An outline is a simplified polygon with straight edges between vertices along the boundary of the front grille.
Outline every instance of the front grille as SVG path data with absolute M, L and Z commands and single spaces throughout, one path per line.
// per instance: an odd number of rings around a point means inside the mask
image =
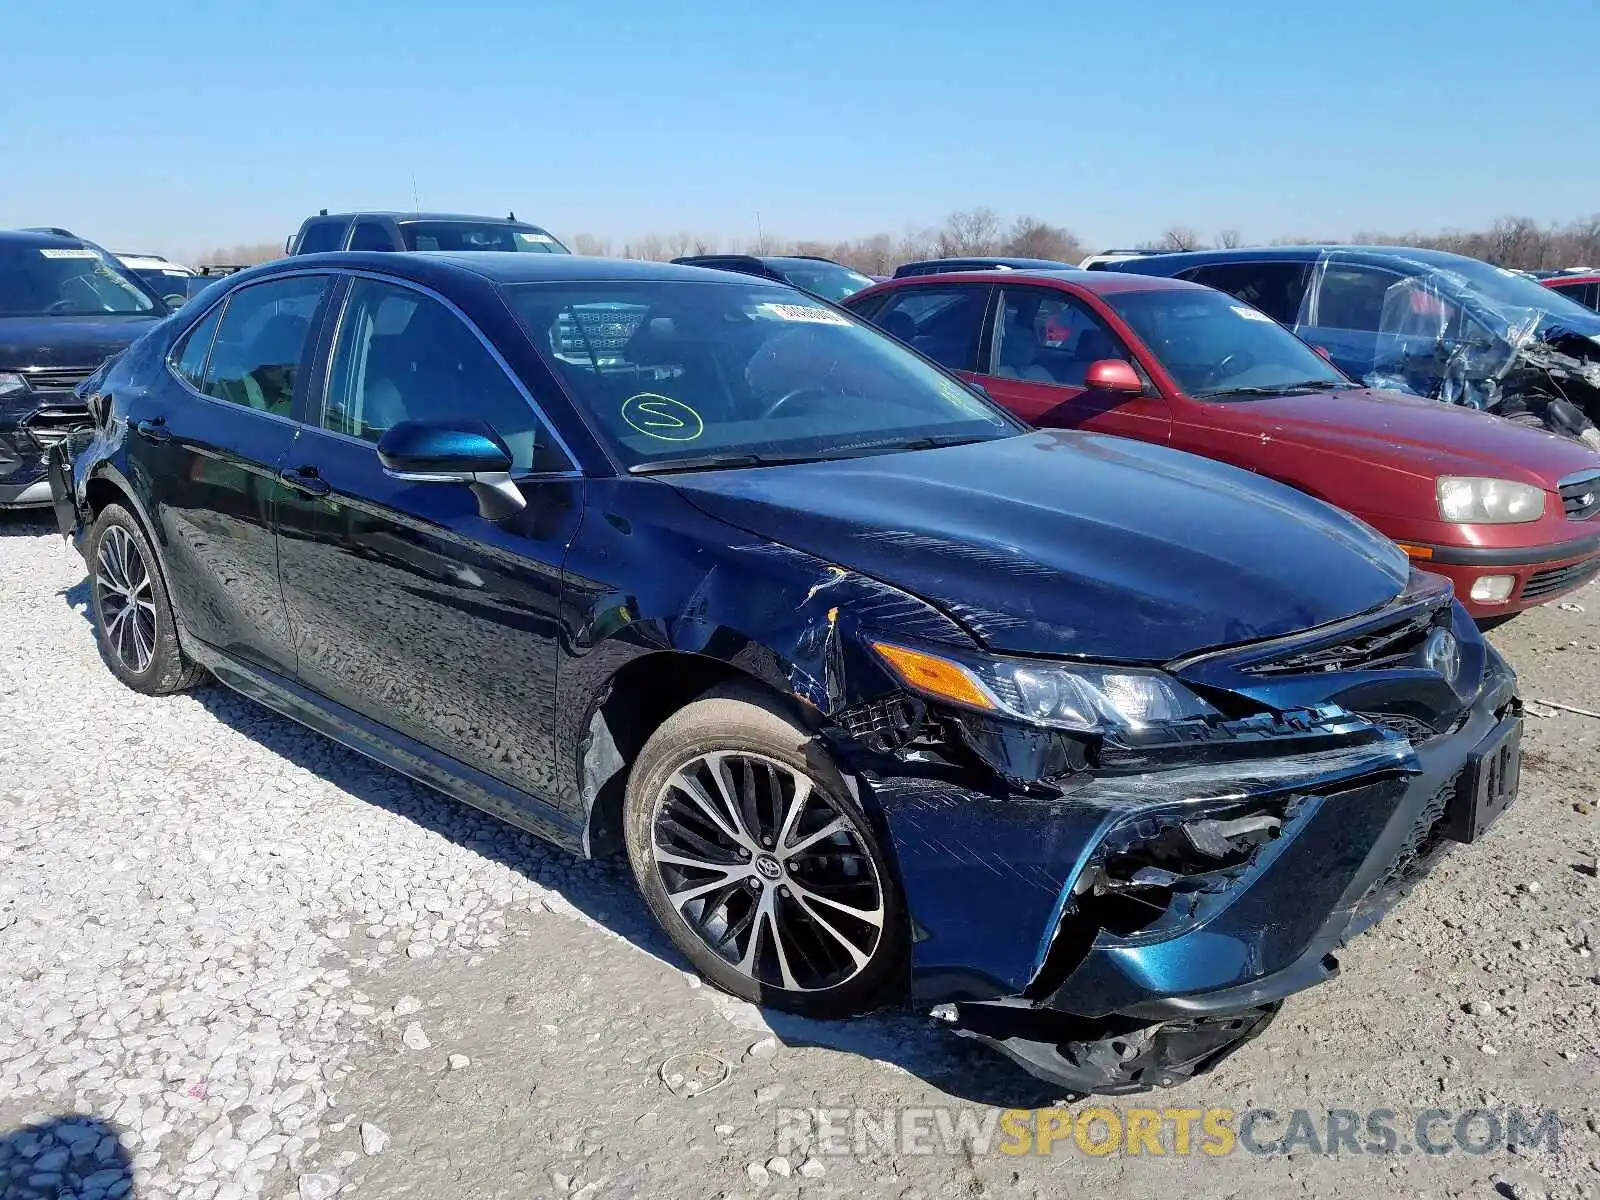
M 1560 481 L 1560 492 L 1566 516 L 1570 519 L 1586 519 L 1600 512 L 1600 470 Z
M 45 450 L 70 435 L 74 430 L 88 426 L 92 423 L 88 409 L 84 407 L 43 408 L 23 421 L 23 426 Z
M 1357 715 L 1380 727 L 1400 734 L 1415 744 L 1424 743 L 1439 735 L 1438 731 L 1426 722 L 1417 718 L 1402 714 L 1376 712 L 1370 713 L 1362 712 Z
M 1398 622 L 1362 631 L 1337 643 L 1293 652 L 1245 664 L 1240 668 L 1245 674 L 1268 676 L 1356 670 L 1373 670 L 1412 665 L 1415 652 L 1424 640 L 1438 616 L 1438 609 L 1414 614 Z
M 1522 588 L 1521 599 L 1530 600 L 1546 598 L 1586 583 L 1600 573 L 1600 555 L 1590 559 L 1561 567 L 1551 568 L 1534 573 Z
M 93 368 L 41 368 L 25 370 L 20 372 L 34 390 L 72 390 L 93 372 Z

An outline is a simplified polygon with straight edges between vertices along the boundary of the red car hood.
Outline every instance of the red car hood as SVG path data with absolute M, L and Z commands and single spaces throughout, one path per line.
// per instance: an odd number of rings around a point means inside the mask
M 1600 468 L 1600 455 L 1573 441 L 1475 410 L 1398 392 L 1356 389 L 1325 393 L 1280 396 L 1237 401 L 1238 415 L 1255 426 L 1268 425 L 1273 437 L 1310 448 L 1345 449 L 1353 455 L 1426 477 L 1445 473 L 1487 475 L 1551 487 L 1562 477 Z

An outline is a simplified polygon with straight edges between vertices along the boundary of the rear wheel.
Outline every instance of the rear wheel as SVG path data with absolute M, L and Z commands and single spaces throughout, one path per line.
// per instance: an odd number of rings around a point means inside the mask
M 102 658 L 118 679 L 134 690 L 151 695 L 163 695 L 190 689 L 206 677 L 204 669 L 188 660 L 179 645 L 170 600 L 155 553 L 137 520 L 123 506 L 111 504 L 101 511 L 87 538 L 91 613 Z
M 626 839 L 632 866 L 645 900 L 677 946 L 710 981 L 741 998 L 812 1016 L 846 1016 L 877 1003 L 904 950 L 906 937 L 899 894 L 873 832 L 821 745 L 757 693 L 741 691 L 710 695 L 685 707 L 661 725 L 642 751 L 631 772 L 626 801 Z

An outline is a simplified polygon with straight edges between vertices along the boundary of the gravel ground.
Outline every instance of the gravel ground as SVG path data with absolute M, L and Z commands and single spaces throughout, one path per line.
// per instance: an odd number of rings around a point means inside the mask
M 6 1197 L 441 1197 L 816 1196 L 967 1197 L 1273 1195 L 1590 1196 L 1600 1192 L 1600 974 L 1594 777 L 1600 720 L 1547 708 L 1530 721 L 1522 798 L 1486 842 L 1456 851 L 1384 925 L 1346 950 L 1342 976 L 1289 1004 L 1275 1026 L 1213 1074 L 1161 1095 L 1111 1101 L 1119 1118 L 1140 1107 L 1394 1110 L 1402 1127 L 1422 1109 L 1559 1109 L 1559 1146 L 1496 1146 L 1487 1153 L 1383 1154 L 1085 1154 L 1068 1139 L 1048 1155 L 1013 1155 L 960 1138 L 918 1154 L 867 1144 L 851 1155 L 786 1135 L 786 1108 L 949 1109 L 951 1120 L 995 1118 L 995 1106 L 1034 1108 L 1058 1099 L 1001 1061 L 903 1014 L 830 1025 L 764 1015 L 699 984 L 648 921 L 622 863 L 582 863 L 393 774 L 216 686 L 177 699 L 151 700 L 121 688 L 99 662 L 86 615 L 83 564 L 35 519 L 0 518 L 0 1194 Z M 1524 694 L 1600 712 L 1599 588 L 1512 622 L 1493 635 L 1522 674 Z

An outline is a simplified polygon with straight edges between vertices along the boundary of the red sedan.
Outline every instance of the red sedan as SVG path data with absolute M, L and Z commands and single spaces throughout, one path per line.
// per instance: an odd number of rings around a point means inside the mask
M 1592 309 L 1600 310 L 1600 272 L 1568 271 L 1541 277 L 1539 281 L 1542 285 Z
M 1004 406 L 1037 426 L 1081 428 L 1170 445 L 1275 478 L 1354 513 L 1398 542 L 1418 564 L 1451 578 L 1470 613 L 1481 619 L 1503 616 L 1562 596 L 1600 574 L 1600 455 L 1574 442 L 1462 407 L 1360 386 L 1269 316 L 1225 293 L 1180 280 L 1121 274 L 1010 271 L 894 280 L 858 293 L 846 305 L 921 352 L 983 386 Z

